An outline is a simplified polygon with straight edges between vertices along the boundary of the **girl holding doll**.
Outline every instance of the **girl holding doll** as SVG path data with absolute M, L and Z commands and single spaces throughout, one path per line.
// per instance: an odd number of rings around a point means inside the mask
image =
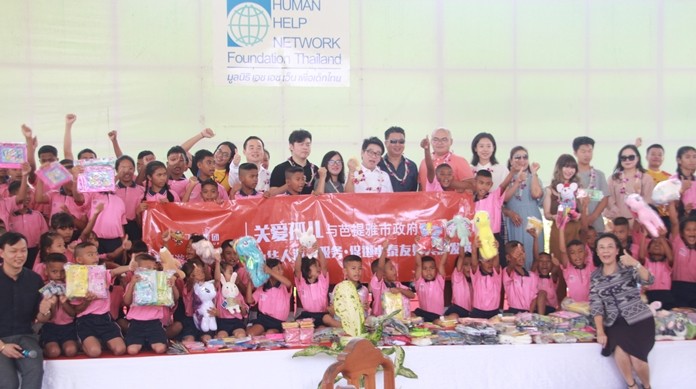
M 302 257 L 299 251 L 295 262 L 294 273 L 295 283 L 300 300 L 302 304 L 303 312 L 295 319 L 298 320 L 308 318 L 313 320 L 315 327 L 321 327 L 325 326 L 334 327 L 341 327 L 340 322 L 336 320 L 328 312 L 328 297 L 329 279 L 326 259 L 322 251 L 316 245 L 313 249 L 317 250 L 317 257 Z
M 289 290 L 292 286 L 292 282 L 283 275 L 283 267 L 280 260 L 273 258 L 267 258 L 264 270 L 270 277 L 268 281 L 254 291 L 252 295 L 248 287 L 247 301 L 250 305 L 254 305 L 258 304 L 258 314 L 257 319 L 252 322 L 254 324 L 248 329 L 248 334 L 252 336 L 257 336 L 263 334 L 264 332 L 269 334 L 282 332 L 282 322 L 288 320 L 290 309 L 290 292 Z

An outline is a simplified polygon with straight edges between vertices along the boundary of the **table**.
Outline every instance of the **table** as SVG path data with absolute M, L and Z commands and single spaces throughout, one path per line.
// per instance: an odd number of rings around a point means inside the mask
M 132 357 L 88 359 L 66 359 L 46 361 L 43 387 L 49 389 L 86 388 L 115 389 L 152 387 L 169 389 L 178 388 L 316 388 L 325 370 L 336 359 L 324 355 L 312 357 L 290 358 L 296 350 L 229 352 L 174 356 Z M 420 376 L 415 380 L 397 377 L 397 388 L 594 388 L 621 388 L 625 386 L 612 358 L 601 357 L 599 344 L 581 344 L 448 346 L 406 347 L 405 364 Z M 696 370 L 693 364 L 696 359 L 696 341 L 676 341 L 672 342 L 658 342 L 649 357 L 653 386 L 659 388 L 692 388 L 696 380 Z

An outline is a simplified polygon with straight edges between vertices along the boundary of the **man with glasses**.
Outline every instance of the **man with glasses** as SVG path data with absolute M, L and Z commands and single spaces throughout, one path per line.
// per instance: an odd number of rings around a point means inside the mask
M 380 169 L 388 174 L 393 188 L 394 192 L 400 192 L 417 191 L 418 187 L 418 169 L 415 163 L 411 160 L 404 157 L 403 154 L 405 146 L 405 132 L 403 128 L 394 126 L 385 131 L 385 135 L 386 155 L 380 160 L 378 165 Z
M 467 161 L 462 157 L 456 155 L 450 150 L 453 143 L 452 136 L 450 130 L 443 128 L 438 128 L 432 133 L 430 142 L 433 150 L 433 163 L 436 168 L 440 165 L 446 163 L 452 167 L 454 179 L 458 181 L 462 181 L 468 179 L 473 178 L 473 172 L 471 167 Z M 425 165 L 425 160 L 422 160 L 419 168 L 419 181 L 421 190 L 425 189 L 427 182 L 427 173 Z
M 346 178 L 345 191 L 359 193 L 388 193 L 393 192 L 392 184 L 389 175 L 378 167 L 378 164 L 381 159 L 384 152 L 384 145 L 377 137 L 372 137 L 364 140 L 362 146 L 362 151 L 361 155 L 362 163 L 360 164 L 354 159 L 348 160 L 348 166 L 349 170 Z

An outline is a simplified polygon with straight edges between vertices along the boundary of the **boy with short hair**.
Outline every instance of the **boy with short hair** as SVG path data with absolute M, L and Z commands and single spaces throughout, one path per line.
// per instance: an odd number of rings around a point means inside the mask
M 190 178 L 186 188 L 186 191 L 182 198 L 182 202 L 204 202 L 202 195 L 202 184 L 209 180 L 211 180 L 217 184 L 217 195 L 216 200 L 227 201 L 229 197 L 225 188 L 221 185 L 214 181 L 215 166 L 213 153 L 205 149 L 197 151 L 193 159 L 196 165 L 196 176 Z
M 297 195 L 302 194 L 303 189 L 305 186 L 305 176 L 302 168 L 298 166 L 293 166 L 286 169 L 285 173 L 286 185 L 285 183 L 286 190 L 285 195 Z
M 448 255 L 446 251 L 442 256 L 438 267 L 434 258 L 430 256 L 423 256 L 419 253 L 416 254 L 415 260 L 416 264 L 415 269 L 415 282 L 416 292 L 418 296 L 419 306 L 414 312 L 415 316 L 422 317 L 424 321 L 440 325 L 441 318 L 445 311 L 444 303 L 445 267 Z
M 52 310 L 52 314 L 48 322 L 43 325 L 40 331 L 40 343 L 43 348 L 45 356 L 49 358 L 56 358 L 60 356 L 61 352 L 67 357 L 75 356 L 77 352 L 77 337 L 74 317 L 75 313 L 74 308 L 64 295 L 59 296 L 57 295 L 52 297 L 55 309 Z M 45 261 L 45 275 L 48 281 L 63 284 L 65 284 L 65 273 L 64 266 L 67 262 L 65 255 L 57 253 L 51 253 L 46 256 Z
M 29 207 L 29 199 L 25 197 L 22 207 L 11 214 L 8 219 L 7 229 L 10 231 L 18 232 L 24 235 L 27 241 L 28 251 L 28 256 L 24 266 L 32 270 L 39 249 L 40 235 L 48 231 L 48 226 L 44 217 L 40 212 L 34 211 Z M 20 187 L 21 183 L 17 181 L 10 182 L 9 189 L 8 189 L 10 196 L 16 196 Z
M 602 171 L 594 168 L 591 164 L 595 142 L 592 138 L 585 136 L 574 138 L 572 145 L 578 166 L 577 175 L 580 180 L 580 186 L 585 189 L 589 200 L 587 212 L 583 212 L 582 222 L 592 226 L 599 233 L 604 232 L 604 220 L 602 214 L 608 203 L 609 197 L 609 190 L 606 178 Z
M 259 176 L 259 169 L 257 165 L 253 163 L 244 163 L 238 166 L 239 183 L 241 186 L 239 190 L 235 195 L 235 199 L 252 198 L 259 197 L 263 194 L 257 191 Z
M 88 357 L 99 357 L 102 353 L 102 343 L 106 343 L 107 346 L 114 355 L 122 355 L 127 351 L 120 329 L 110 316 L 110 293 L 107 289 L 107 298 L 99 299 L 88 293 L 87 297 L 71 302 L 75 307 L 77 330 L 78 336 L 82 343 L 83 350 Z M 97 246 L 92 243 L 85 242 L 79 244 L 75 247 L 74 254 L 76 263 L 83 265 L 97 265 L 99 261 Z M 122 266 L 106 271 L 106 285 L 111 285 L 114 278 L 129 271 L 135 270 L 136 262 L 132 261 L 130 266 Z

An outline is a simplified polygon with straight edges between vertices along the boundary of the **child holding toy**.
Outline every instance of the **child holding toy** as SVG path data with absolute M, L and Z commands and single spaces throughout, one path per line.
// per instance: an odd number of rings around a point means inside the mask
M 389 242 L 386 238 L 382 245 L 382 252 L 379 258 L 372 262 L 372 269 L 373 275 L 369 284 L 369 289 L 372 295 L 372 308 L 371 312 L 373 316 L 379 316 L 383 314 L 382 297 L 384 293 L 393 293 L 397 294 L 401 297 L 402 307 L 401 317 L 406 318 L 410 317 L 410 299 L 415 298 L 415 293 L 398 281 L 398 276 L 397 269 L 393 261 L 387 258 L 387 250 Z
M 545 301 L 538 301 L 538 277 L 536 273 L 527 271 L 524 266 L 526 260 L 525 251 L 522 243 L 515 241 L 506 242 L 506 249 L 508 264 L 503 274 L 503 284 L 506 297 L 509 307 L 506 313 L 534 312 L 538 310 L 538 305 L 545 306 Z
M 689 216 L 679 221 L 678 219 L 676 206 L 673 202 L 669 207 L 670 218 L 672 227 L 671 236 L 672 251 L 674 258 L 674 265 L 672 275 L 672 292 L 675 299 L 675 305 L 682 307 L 691 307 L 696 308 L 696 266 L 693 265 L 696 263 L 696 216 Z
M 223 241 L 220 247 L 222 249 L 221 258 L 221 262 L 230 264 L 232 267 L 232 271 L 237 273 L 237 282 L 242 286 L 242 290 L 246 291 L 246 288 L 251 285 L 249 274 L 244 265 L 240 261 L 240 259 L 234 247 L 235 240 L 231 239 Z
M 34 264 L 32 270 L 42 277 L 43 281 L 47 281 L 46 265 L 45 262 L 49 254 L 54 253 L 65 255 L 66 251 L 65 243 L 62 236 L 55 232 L 48 231 L 42 234 L 39 240 L 39 251 L 37 259 Z
M 472 309 L 472 296 L 471 271 L 471 253 L 467 253 L 461 248 L 451 277 L 452 289 L 452 303 L 445 312 L 446 319 L 454 319 L 462 317 L 470 317 Z
M 272 258 L 268 258 L 264 267 L 264 271 L 270 276 L 269 280 L 263 285 L 259 287 L 254 291 L 252 296 L 250 292 L 247 293 L 247 302 L 251 305 L 258 304 L 258 314 L 257 319 L 252 322 L 254 324 L 248 329 L 248 334 L 252 336 L 257 336 L 263 334 L 264 332 L 269 334 L 282 332 L 282 322 L 287 321 L 289 316 L 290 306 L 290 292 L 289 290 L 292 286 L 292 282 L 283 275 L 283 266 L 279 259 Z
M 99 357 L 102 352 L 102 346 L 104 342 L 114 355 L 122 355 L 127 351 L 119 328 L 109 314 L 111 302 L 110 293 L 107 289 L 107 298 L 99 299 L 89 292 L 84 299 L 77 299 L 71 303 L 75 306 L 77 333 L 82 345 L 83 350 L 88 357 Z M 86 265 L 97 265 L 99 261 L 97 246 L 92 243 L 85 242 L 77 245 L 74 251 L 75 260 L 77 264 Z M 129 266 L 121 266 L 106 272 L 106 284 L 111 285 L 114 278 L 134 269 L 135 261 Z
M 215 337 L 222 339 L 231 335 L 238 339 L 246 336 L 246 319 L 248 316 L 248 307 L 245 301 L 245 297 L 247 294 L 247 287 L 240 282 L 238 274 L 231 263 L 220 260 L 216 260 L 214 272 L 215 288 L 218 292 L 215 306 L 218 330 Z M 241 293 L 237 284 L 243 288 L 244 294 Z
M 176 322 L 180 323 L 181 329 L 179 336 L 181 340 L 185 342 L 198 340 L 207 341 L 212 337 L 210 332 L 204 332 L 197 328 L 194 319 L 194 284 L 203 284 L 207 280 L 211 278 L 205 271 L 206 265 L 198 257 L 187 260 L 181 269 L 185 273 L 184 285 L 179 285 L 181 288 L 180 297 L 177 308 L 174 314 L 175 326 L 180 326 Z
M 479 261 L 479 256 L 478 249 L 480 245 L 479 239 L 475 236 L 473 241 L 473 245 L 471 259 L 471 280 L 473 288 L 473 293 L 471 318 L 479 318 L 488 319 L 499 314 L 502 284 L 502 273 L 498 255 L 489 260 Z M 494 243 L 497 249 L 497 242 Z
M 43 347 L 44 355 L 48 358 L 56 358 L 62 354 L 68 357 L 76 356 L 78 350 L 77 339 L 77 335 L 74 316 L 75 312 L 73 307 L 64 295 L 53 295 L 55 309 L 51 309 L 52 315 L 48 322 L 41 327 L 40 334 L 40 343 Z M 45 266 L 44 275 L 48 281 L 60 284 L 65 285 L 65 273 L 64 266 L 68 259 L 62 254 L 57 253 L 47 254 L 44 260 Z
M 124 305 L 129 306 L 128 312 L 126 317 L 130 322 L 125 339 L 128 355 L 137 355 L 145 345 L 149 345 L 153 352 L 160 354 L 166 352 L 168 342 L 162 320 L 163 311 L 161 306 L 145 306 L 133 305 L 134 299 L 134 291 L 136 283 L 140 281 L 139 276 L 135 275 L 131 280 L 126 287 L 123 299 Z M 155 258 L 148 254 L 135 254 L 134 260 L 138 268 L 150 270 L 156 270 L 157 262 Z M 178 299 L 178 290 L 175 288 L 172 289 L 173 301 Z M 171 278 L 169 282 L 172 286 L 175 279 Z
M 366 316 L 369 311 L 369 291 L 367 287 L 361 283 L 363 267 L 362 258 L 356 255 L 349 255 L 343 258 L 343 271 L 345 279 L 351 281 L 355 286 Z M 329 307 L 330 313 L 333 308 Z
M 295 283 L 300 300 L 302 304 L 303 312 L 295 319 L 298 320 L 308 318 L 313 320 L 315 327 L 329 326 L 330 327 L 341 327 L 340 322 L 336 320 L 328 312 L 328 297 L 329 279 L 326 259 L 322 251 L 315 245 L 311 250 L 317 250 L 317 257 L 302 257 L 300 250 L 295 262 L 294 271 Z
M 445 311 L 444 306 L 445 266 L 449 252 L 444 252 L 441 259 L 438 267 L 434 258 L 430 256 L 422 256 L 421 253 L 417 253 L 415 259 L 415 285 L 418 296 L 420 306 L 413 312 L 417 316 L 422 317 L 424 321 L 439 324 Z
M 559 309 L 559 303 L 557 295 L 558 283 L 560 276 L 560 272 L 559 267 L 554 264 L 555 260 L 548 252 L 540 252 L 539 247 L 537 231 L 534 227 L 526 231 L 532 236 L 534 242 L 532 251 L 534 254 L 534 263 L 532 267 L 532 271 L 536 271 L 538 278 L 538 296 L 537 313 L 544 315 L 554 312 Z

